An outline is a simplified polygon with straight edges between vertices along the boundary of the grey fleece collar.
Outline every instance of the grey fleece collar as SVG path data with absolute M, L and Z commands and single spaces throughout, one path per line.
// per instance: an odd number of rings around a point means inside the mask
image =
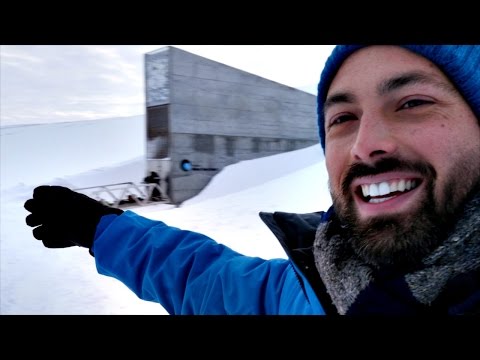
M 406 274 L 404 278 L 414 298 L 421 304 L 429 305 L 440 295 L 448 280 L 460 274 L 475 270 L 480 268 L 480 194 L 477 194 L 466 206 L 463 216 L 457 223 L 451 234 L 442 245 L 437 248 L 422 261 L 426 268 L 421 270 Z M 356 300 L 359 293 L 363 290 L 374 280 L 372 268 L 359 259 L 352 251 L 346 254 L 345 249 L 345 240 L 338 234 L 327 236 L 329 230 L 331 230 L 333 220 L 320 224 L 317 230 L 313 249 L 316 267 L 336 308 L 340 314 L 345 314 Z

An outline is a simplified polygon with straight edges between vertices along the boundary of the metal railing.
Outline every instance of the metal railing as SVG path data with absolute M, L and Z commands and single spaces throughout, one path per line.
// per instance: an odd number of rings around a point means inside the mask
M 144 183 L 138 184 L 131 182 L 123 182 L 125 183 L 120 183 L 96 186 L 72 189 L 75 191 L 82 193 L 95 199 L 109 206 L 116 207 L 120 207 L 126 205 L 138 205 L 142 206 L 154 203 L 169 203 L 171 202 L 169 198 L 158 184 L 150 183 Z M 153 199 L 152 194 L 154 189 L 157 189 L 160 195 L 158 199 Z

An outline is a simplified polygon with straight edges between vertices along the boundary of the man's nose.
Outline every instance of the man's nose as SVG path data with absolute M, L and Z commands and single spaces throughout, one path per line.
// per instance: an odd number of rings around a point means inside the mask
M 351 149 L 351 153 L 355 160 L 359 160 L 367 162 L 373 160 L 384 155 L 389 155 L 396 152 L 397 148 L 397 142 L 391 128 L 385 118 L 384 118 L 378 113 L 364 113 L 360 119 L 354 145 Z

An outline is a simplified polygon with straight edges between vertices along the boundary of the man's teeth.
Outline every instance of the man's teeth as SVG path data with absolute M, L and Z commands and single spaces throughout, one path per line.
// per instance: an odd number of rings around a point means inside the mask
M 362 193 L 365 198 L 369 197 L 373 197 L 384 196 L 394 192 L 401 192 L 408 191 L 414 188 L 418 185 L 416 180 L 407 180 L 403 179 L 401 180 L 396 180 L 388 182 L 384 182 L 371 184 L 365 184 L 361 185 Z M 378 199 L 370 199 L 370 202 L 376 203 L 382 201 L 388 200 L 390 197 L 386 198 Z

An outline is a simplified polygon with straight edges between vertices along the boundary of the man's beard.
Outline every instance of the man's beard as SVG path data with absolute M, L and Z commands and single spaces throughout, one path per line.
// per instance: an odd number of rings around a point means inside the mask
M 459 162 L 451 172 L 439 197 L 435 196 L 435 189 L 437 177 L 436 171 L 431 165 L 424 163 L 413 163 L 391 158 L 386 158 L 371 166 L 360 164 L 354 164 L 348 171 L 342 184 L 342 196 L 337 196 L 331 191 L 335 211 L 342 225 L 344 232 L 345 239 L 350 239 L 350 244 L 353 251 L 366 262 L 376 267 L 388 265 L 401 270 L 411 269 L 419 265 L 421 259 L 439 245 L 447 236 L 456 220 L 455 216 L 463 206 L 466 199 L 474 189 L 478 189 L 479 180 L 478 169 L 472 169 L 464 164 L 469 162 Z M 415 206 L 407 214 L 378 216 L 367 220 L 361 220 L 358 215 L 350 187 L 352 179 L 362 176 L 374 175 L 389 171 L 400 171 L 402 170 L 418 172 L 423 176 L 424 195 Z

